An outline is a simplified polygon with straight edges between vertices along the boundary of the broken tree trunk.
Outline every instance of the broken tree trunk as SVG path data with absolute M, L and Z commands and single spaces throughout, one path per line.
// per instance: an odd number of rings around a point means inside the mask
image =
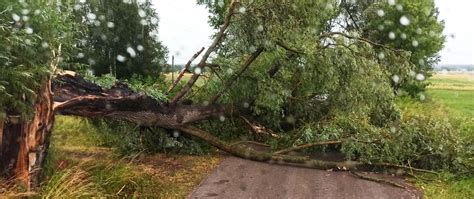
M 8 114 L 5 121 L 0 121 L 0 170 L 2 175 L 10 178 L 14 178 L 24 184 L 28 190 L 37 187 L 39 183 L 40 172 L 44 161 L 49 143 L 50 134 L 54 121 L 53 101 L 51 93 L 50 80 L 48 79 L 43 85 L 38 94 L 34 108 L 34 112 L 32 118 L 28 119 L 16 115 Z
M 81 116 L 86 117 L 103 117 L 107 118 L 127 120 L 142 126 L 158 127 L 177 130 L 202 140 L 210 144 L 219 149 L 235 156 L 256 161 L 267 162 L 279 164 L 287 164 L 320 169 L 349 170 L 354 170 L 362 168 L 385 167 L 425 172 L 429 171 L 405 167 L 404 166 L 381 163 L 368 164 L 354 161 L 337 162 L 309 159 L 308 157 L 285 155 L 277 153 L 255 151 L 249 148 L 244 148 L 226 143 L 210 134 L 198 128 L 192 127 L 192 124 L 217 116 L 232 115 L 238 115 L 244 111 L 239 111 L 235 106 L 229 105 L 207 104 L 209 105 L 187 105 L 162 102 L 157 101 L 144 94 L 137 93 L 129 89 L 126 85 L 118 84 L 107 90 L 103 90 L 99 87 L 86 81 L 79 76 L 71 73 L 59 75 L 56 79 L 60 81 L 54 84 L 55 111 L 60 114 Z

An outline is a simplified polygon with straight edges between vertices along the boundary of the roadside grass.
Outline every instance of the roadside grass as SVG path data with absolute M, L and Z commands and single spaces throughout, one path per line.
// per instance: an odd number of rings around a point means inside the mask
M 425 102 L 415 102 L 401 98 L 398 102 L 403 111 L 419 112 L 421 114 L 427 114 L 433 117 L 445 118 L 447 122 L 454 125 L 460 129 L 460 136 L 469 143 L 473 144 L 474 140 L 474 74 L 435 74 L 429 81 L 431 84 L 427 91 L 428 97 Z M 426 198 L 474 198 L 474 177 L 472 172 L 465 175 L 460 174 L 456 175 L 447 172 L 443 172 L 437 177 L 428 181 L 426 180 L 415 179 L 416 185 L 422 189 Z
M 62 116 L 57 116 L 55 127 L 51 141 L 50 152 L 46 161 L 43 183 L 38 194 L 40 197 L 57 198 L 96 197 L 140 198 L 144 197 L 159 198 L 185 198 L 189 193 L 213 168 L 219 164 L 221 157 L 217 155 L 205 155 L 199 156 L 168 154 L 149 154 L 139 153 L 124 157 L 117 154 L 113 148 L 103 147 L 100 134 L 87 120 L 76 117 Z

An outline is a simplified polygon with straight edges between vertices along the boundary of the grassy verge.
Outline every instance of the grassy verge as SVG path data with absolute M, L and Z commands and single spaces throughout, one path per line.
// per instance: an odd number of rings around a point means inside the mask
M 169 198 L 185 198 L 190 191 L 220 162 L 220 155 L 205 155 L 199 156 L 168 154 L 147 154 L 139 153 L 125 157 L 117 155 L 112 148 L 102 147 L 99 132 L 87 121 L 80 118 L 72 117 L 58 116 L 55 125 L 50 153 L 46 163 L 44 175 L 44 182 L 38 194 L 40 197 L 55 198 L 102 197 L 132 198 L 136 197 Z
M 427 93 L 429 97 L 429 101 L 422 103 L 408 103 L 402 100 L 399 103 L 404 109 L 412 111 L 418 111 L 424 114 L 429 114 L 435 117 L 442 117 L 454 122 L 459 129 L 463 139 L 474 141 L 474 74 L 439 74 L 430 79 L 431 85 L 428 89 Z M 426 198 L 474 198 L 474 179 L 472 175 L 455 175 L 448 173 L 443 173 L 435 179 L 427 180 L 416 179 L 417 186 L 423 190 Z

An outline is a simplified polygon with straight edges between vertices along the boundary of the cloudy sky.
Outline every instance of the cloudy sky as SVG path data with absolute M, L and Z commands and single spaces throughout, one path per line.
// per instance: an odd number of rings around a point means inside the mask
M 170 56 L 175 55 L 175 63 L 181 64 L 187 62 L 192 55 L 202 47 L 206 47 L 211 43 L 210 36 L 213 31 L 207 23 L 208 19 L 208 14 L 207 9 L 203 6 L 197 6 L 194 0 L 152 0 L 160 17 L 159 32 L 160 39 L 170 49 Z M 440 12 L 440 18 L 446 22 L 445 35 L 448 35 L 445 47 L 441 53 L 442 59 L 440 64 L 469 64 L 474 65 L 474 26 L 470 25 L 474 19 L 474 13 L 472 9 L 474 5 L 474 0 L 435 0 L 436 4 L 439 8 Z

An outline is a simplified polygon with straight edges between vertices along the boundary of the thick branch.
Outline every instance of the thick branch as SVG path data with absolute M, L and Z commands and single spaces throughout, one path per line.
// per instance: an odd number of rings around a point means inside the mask
M 198 52 L 193 55 L 193 56 L 187 63 L 184 67 L 179 74 L 177 78 L 169 88 L 167 92 L 164 94 L 167 94 L 173 90 L 182 78 L 184 76 L 185 72 L 189 70 L 190 67 L 192 62 L 203 52 L 205 48 L 203 46 Z
M 233 14 L 233 12 L 238 2 L 236 1 L 232 1 L 232 2 L 228 10 L 227 9 L 227 14 L 224 20 L 224 24 L 221 27 L 219 31 L 216 35 L 216 37 L 203 56 L 200 62 L 197 67 L 203 68 L 206 64 L 208 58 L 212 52 L 216 50 L 217 46 L 221 41 L 224 36 L 224 33 L 230 24 L 231 18 Z M 176 104 L 193 86 L 197 80 L 199 78 L 200 74 L 194 74 L 190 79 L 186 85 L 174 96 L 171 102 L 171 104 Z
M 131 90 L 124 84 L 117 84 L 110 89 L 104 90 L 96 85 L 86 81 L 79 76 L 71 73 L 66 73 L 58 75 L 53 87 L 55 104 L 54 109 L 55 112 L 66 115 L 74 115 L 86 117 L 103 117 L 127 120 L 145 126 L 159 126 L 165 128 L 193 123 L 213 117 L 224 115 L 237 114 L 240 112 L 231 105 L 213 105 L 209 106 L 199 105 L 191 105 L 177 104 L 172 106 L 165 102 L 158 101 L 144 94 L 135 92 Z
M 263 49 L 264 48 L 260 47 L 249 57 L 241 67 L 240 71 L 232 77 L 216 95 L 212 97 L 210 101 L 211 103 L 211 104 L 216 102 L 221 95 L 236 81 L 247 69 L 255 60 L 263 51 Z
M 313 147 L 315 146 L 328 145 L 341 144 L 342 142 L 343 141 L 336 140 L 334 141 L 327 141 L 312 143 L 305 144 L 289 148 L 281 150 L 274 152 L 274 154 L 284 154 L 289 152 L 294 151 L 300 150 Z

